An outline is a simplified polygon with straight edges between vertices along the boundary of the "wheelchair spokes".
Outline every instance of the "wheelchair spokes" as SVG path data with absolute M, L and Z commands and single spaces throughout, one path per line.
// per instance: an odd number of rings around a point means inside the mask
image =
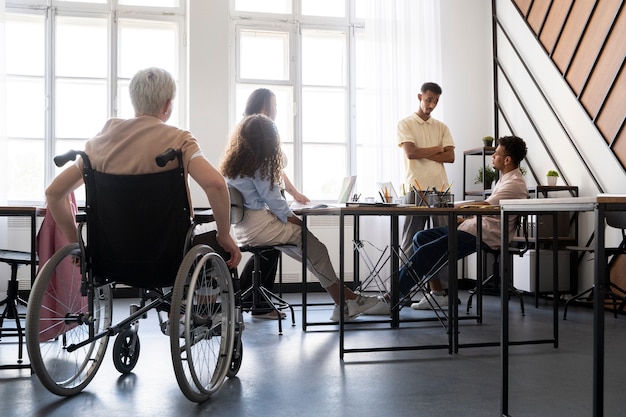
M 58 395 L 66 396 L 78 393 L 91 381 L 102 361 L 108 341 L 106 334 L 95 341 L 91 337 L 110 326 L 112 307 L 110 286 L 96 288 L 97 296 L 89 297 L 94 294 L 88 291 L 86 296 L 81 290 L 82 275 L 73 260 L 79 252 L 78 244 L 66 246 L 51 257 L 41 270 L 32 288 L 27 313 L 27 346 L 34 371 L 47 389 Z
M 235 330 L 234 321 L 235 311 L 234 294 L 230 280 L 230 273 L 223 260 L 207 246 L 195 246 L 189 252 L 181 265 L 172 297 L 172 310 L 170 314 L 170 335 L 172 358 L 176 376 L 182 391 L 191 401 L 204 401 L 221 387 L 229 369 L 234 344 Z M 183 325 L 183 331 L 178 327 Z

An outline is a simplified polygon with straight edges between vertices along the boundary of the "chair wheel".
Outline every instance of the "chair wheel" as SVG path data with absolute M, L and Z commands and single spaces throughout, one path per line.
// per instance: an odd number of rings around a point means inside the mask
M 113 362 L 116 368 L 121 374 L 129 374 L 138 362 L 140 350 L 140 341 L 137 333 L 129 329 L 127 329 L 120 333 L 116 339 L 113 348 Z

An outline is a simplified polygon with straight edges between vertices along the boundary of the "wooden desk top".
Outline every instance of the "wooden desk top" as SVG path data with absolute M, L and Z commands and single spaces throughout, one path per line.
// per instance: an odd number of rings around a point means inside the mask
M 45 215 L 46 208 L 42 206 L 0 206 L 0 216 L 31 216 L 35 215 L 37 216 L 41 216 Z

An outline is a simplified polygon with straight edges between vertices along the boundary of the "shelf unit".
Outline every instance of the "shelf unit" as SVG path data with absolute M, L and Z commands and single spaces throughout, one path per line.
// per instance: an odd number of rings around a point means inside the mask
M 467 200 L 469 198 L 479 196 L 483 200 L 492 192 L 487 186 L 485 182 L 486 176 L 483 174 L 483 183 L 482 189 L 478 188 L 474 189 L 468 189 L 467 185 L 468 177 L 471 182 L 473 175 L 468 176 L 467 168 L 468 170 L 467 160 L 468 156 L 477 156 L 482 158 L 482 168 L 484 174 L 486 167 L 491 167 L 490 161 L 486 158 L 495 152 L 495 147 L 491 146 L 489 147 L 483 147 L 466 150 L 464 151 L 463 172 L 463 200 Z M 499 172 L 496 170 L 496 181 L 499 177 Z

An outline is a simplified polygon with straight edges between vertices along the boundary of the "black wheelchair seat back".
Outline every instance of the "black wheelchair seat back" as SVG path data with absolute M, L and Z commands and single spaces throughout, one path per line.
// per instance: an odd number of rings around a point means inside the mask
M 137 175 L 118 175 L 108 174 L 85 168 L 85 176 L 87 188 L 87 257 L 95 278 L 100 282 L 118 282 L 136 287 L 149 288 L 173 285 L 178 268 L 184 256 L 187 233 L 192 223 L 184 171 L 179 160 L 179 168 L 158 173 Z

